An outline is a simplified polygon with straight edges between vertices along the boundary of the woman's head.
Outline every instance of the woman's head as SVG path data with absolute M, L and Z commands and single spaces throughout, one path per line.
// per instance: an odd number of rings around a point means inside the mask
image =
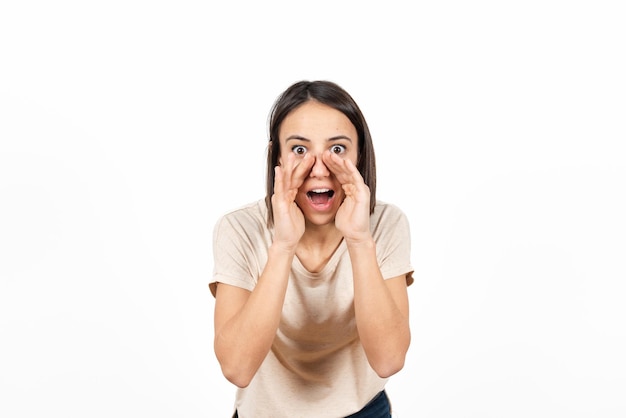
M 365 119 L 359 107 L 350 95 L 342 88 L 336 84 L 328 81 L 300 81 L 287 88 L 276 100 L 270 113 L 269 124 L 269 141 L 267 159 L 266 201 L 268 208 L 268 224 L 273 224 L 271 198 L 274 192 L 274 167 L 280 164 L 281 152 L 281 140 L 280 136 L 282 124 L 289 115 L 304 104 L 313 101 L 320 103 L 341 112 L 350 122 L 354 127 L 358 138 L 357 157 L 356 166 L 370 190 L 370 211 L 373 211 L 376 199 L 376 177 L 375 156 L 371 136 Z

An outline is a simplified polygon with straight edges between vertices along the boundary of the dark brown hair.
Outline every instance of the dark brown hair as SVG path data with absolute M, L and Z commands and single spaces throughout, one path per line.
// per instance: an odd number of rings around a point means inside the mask
M 299 81 L 287 88 L 276 100 L 271 110 L 269 118 L 269 141 L 267 156 L 266 189 L 266 202 L 268 210 L 268 225 L 273 225 L 273 210 L 271 200 L 274 190 L 274 168 L 278 163 L 280 152 L 279 132 L 281 124 L 288 114 L 301 105 L 309 101 L 314 100 L 331 107 L 341 112 L 349 119 L 356 129 L 358 136 L 358 154 L 357 167 L 370 191 L 370 214 L 374 210 L 376 199 L 376 175 L 375 156 L 370 132 L 364 116 L 354 99 L 340 86 L 330 81 Z

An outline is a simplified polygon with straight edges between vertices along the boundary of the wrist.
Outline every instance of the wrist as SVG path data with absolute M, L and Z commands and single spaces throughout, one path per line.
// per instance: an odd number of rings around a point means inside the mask
M 294 257 L 296 249 L 296 245 L 294 245 L 278 242 L 272 242 L 269 249 L 269 253 L 273 253 L 276 255 L 289 256 Z
M 368 234 L 368 236 L 356 238 L 349 238 L 345 237 L 346 245 L 347 243 L 348 248 L 359 249 L 370 249 L 375 248 L 376 244 L 372 236 Z

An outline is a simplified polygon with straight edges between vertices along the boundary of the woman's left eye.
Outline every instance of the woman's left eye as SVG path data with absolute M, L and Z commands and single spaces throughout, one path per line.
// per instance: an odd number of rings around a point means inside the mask
M 346 147 L 342 145 L 336 144 L 337 145 L 333 145 L 330 150 L 331 152 L 337 154 L 341 154 L 345 152 L 346 151 Z

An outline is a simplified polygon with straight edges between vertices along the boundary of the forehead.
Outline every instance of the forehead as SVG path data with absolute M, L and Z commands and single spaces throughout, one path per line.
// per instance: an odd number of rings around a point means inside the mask
M 357 136 L 356 129 L 347 116 L 338 110 L 316 101 L 312 100 L 302 104 L 290 112 L 282 122 L 279 131 L 279 137 L 281 141 L 291 135 L 298 135 L 312 140 L 318 138 L 325 139 L 342 134 L 356 141 Z

